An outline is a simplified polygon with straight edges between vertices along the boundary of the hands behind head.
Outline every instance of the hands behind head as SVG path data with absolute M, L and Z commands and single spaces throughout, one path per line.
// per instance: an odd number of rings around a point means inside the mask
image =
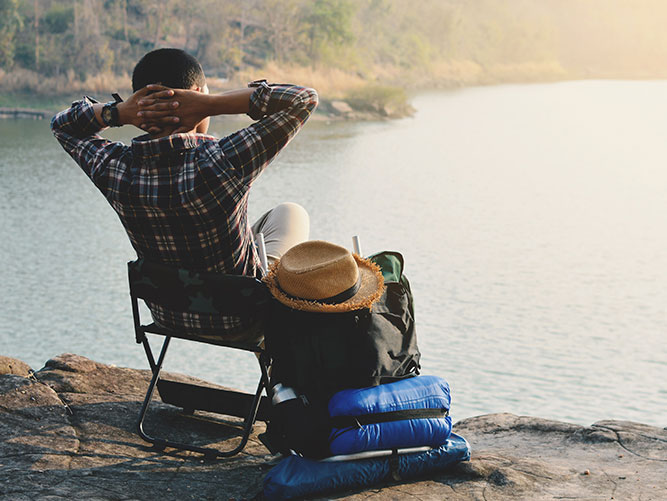
M 121 124 L 130 124 L 151 133 L 159 133 L 168 128 L 173 128 L 178 127 L 178 122 L 174 122 L 174 117 L 168 117 L 163 120 L 146 123 L 145 119 L 138 115 L 141 109 L 139 102 L 144 98 L 158 90 L 149 85 L 137 91 L 126 100 L 118 104 L 117 107 L 119 114 L 119 120 Z M 166 87 L 156 86 L 160 89 L 167 89 Z
M 136 92 L 128 101 L 136 97 L 137 107 L 136 115 L 137 121 L 131 122 L 152 135 L 163 135 L 191 132 L 203 120 L 208 116 L 207 94 L 196 90 L 174 89 L 155 84 L 151 84 Z

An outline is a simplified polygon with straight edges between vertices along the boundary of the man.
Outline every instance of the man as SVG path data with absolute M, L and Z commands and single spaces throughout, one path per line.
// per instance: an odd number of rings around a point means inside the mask
M 101 191 L 118 214 L 139 257 L 155 262 L 193 270 L 256 276 L 262 276 L 252 234 L 264 232 L 268 259 L 276 260 L 290 247 L 308 239 L 309 219 L 304 209 L 296 204 L 282 204 L 267 213 L 251 228 L 247 218 L 249 188 L 263 170 L 300 129 L 317 106 L 318 98 L 315 90 L 297 86 L 269 85 L 264 81 L 253 83 L 247 88 L 216 95 L 209 95 L 202 67 L 194 57 L 178 49 L 159 49 L 146 54 L 135 67 L 132 80 L 134 94 L 125 102 L 100 104 L 86 97 L 54 117 L 51 125 L 55 137 Z M 156 323 L 202 333 L 239 331 L 243 327 L 236 318 L 191 314 L 149 305 Z M 206 135 L 210 116 L 247 113 L 255 123 L 223 139 Z M 135 125 L 150 133 L 134 139 L 130 146 L 102 138 L 97 133 L 106 126 Z

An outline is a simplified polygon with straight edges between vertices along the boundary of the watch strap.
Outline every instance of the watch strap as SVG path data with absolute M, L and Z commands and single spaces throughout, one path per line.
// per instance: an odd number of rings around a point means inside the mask
M 119 113 L 117 107 L 117 101 L 107 102 L 103 107 L 101 115 L 102 119 L 105 126 L 118 127 L 122 124 L 119 123 Z
M 249 83 L 248 82 L 248 87 L 253 88 L 264 86 L 268 86 L 267 80 L 265 79 L 261 79 L 259 80 L 255 80 Z

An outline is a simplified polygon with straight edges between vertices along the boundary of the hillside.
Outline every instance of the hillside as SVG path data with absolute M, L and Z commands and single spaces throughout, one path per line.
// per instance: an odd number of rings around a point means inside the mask
M 105 94 L 119 89 L 127 93 L 132 67 L 144 53 L 158 47 L 180 47 L 197 56 L 216 89 L 229 88 L 260 76 L 276 81 L 292 81 L 316 87 L 325 99 L 347 99 L 369 85 L 407 89 L 440 88 L 508 82 L 523 82 L 589 78 L 667 78 L 667 35 L 663 27 L 667 18 L 667 4 L 660 0 L 465 0 L 424 0 L 416 4 L 399 0 L 202 0 L 194 3 L 181 0 L 1 0 L 0 5 L 0 106 L 20 105 L 29 96 L 68 96 L 84 92 Z

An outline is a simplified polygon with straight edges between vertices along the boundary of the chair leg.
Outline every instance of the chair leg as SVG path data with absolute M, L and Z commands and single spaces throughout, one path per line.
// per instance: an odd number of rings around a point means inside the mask
M 167 336 L 163 344 L 157 363 L 155 363 L 146 337 L 144 336 L 143 342 L 151 368 L 153 374 L 143 403 L 141 408 L 137 425 L 138 434 L 145 440 L 152 443 L 157 449 L 163 449 L 165 445 L 165 441 L 159 439 L 155 439 L 146 434 L 143 428 L 143 423 L 158 380 L 170 341 L 172 337 Z
M 253 427 L 255 421 L 255 417 L 258 409 L 262 392 L 264 388 L 264 384 L 262 380 L 260 380 L 257 390 L 254 396 L 250 411 L 244 421 L 243 434 L 240 443 L 233 449 L 229 451 L 217 451 L 217 456 L 222 457 L 230 457 L 240 452 L 246 445 Z
M 266 360 L 266 355 L 263 351 L 258 357 L 261 373 L 260 379 L 251 407 L 250 411 L 244 422 L 244 432 L 241 441 L 237 447 L 229 451 L 218 451 L 217 456 L 222 457 L 230 457 L 240 452 L 246 445 L 253 427 L 255 421 L 261 398 L 262 393 L 265 389 L 268 395 L 269 382 L 268 369 L 268 364 Z
M 261 399 L 262 392 L 266 389 L 268 395 L 269 384 L 268 365 L 265 353 L 262 353 L 258 359 L 260 365 L 261 375 L 248 416 L 244 419 L 243 433 L 240 443 L 233 449 L 226 451 L 210 448 L 206 448 L 155 437 L 148 435 L 143 428 L 143 423 L 151 400 L 156 387 L 171 337 L 166 337 L 159 356 L 157 362 L 153 362 L 153 357 L 147 339 L 143 340 L 153 374 L 149 387 L 140 412 L 137 427 L 138 435 L 159 450 L 169 447 L 201 453 L 208 457 L 228 457 L 236 455 L 243 450 L 249 439 L 256 417 Z
M 147 336 L 143 332 L 141 342 L 144 348 L 149 364 L 151 371 L 154 372 L 156 368 L 156 365 L 153 354 L 148 341 Z

